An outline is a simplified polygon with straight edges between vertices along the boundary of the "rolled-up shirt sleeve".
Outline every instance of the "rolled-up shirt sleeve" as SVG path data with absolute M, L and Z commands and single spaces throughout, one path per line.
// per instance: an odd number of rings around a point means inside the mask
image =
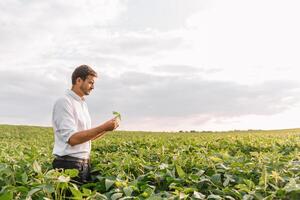
M 53 121 L 56 131 L 56 135 L 59 139 L 65 143 L 68 143 L 70 137 L 77 131 L 74 113 L 73 110 L 71 103 L 66 99 L 61 99 L 56 102 L 56 103 L 53 110 Z

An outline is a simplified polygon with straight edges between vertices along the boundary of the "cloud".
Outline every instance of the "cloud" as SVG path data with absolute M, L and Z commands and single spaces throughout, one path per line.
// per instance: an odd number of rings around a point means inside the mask
M 96 58 L 103 57 L 116 59 L 121 60 L 127 62 L 133 59 L 139 59 L 142 57 L 148 57 L 166 51 L 170 50 L 174 50 L 182 44 L 182 39 L 178 36 L 171 35 L 165 34 L 158 34 L 151 32 L 145 32 L 137 33 L 129 32 L 121 34 L 111 34 L 104 31 L 100 31 L 95 34 L 78 34 L 68 35 L 71 36 L 63 41 L 65 42 L 57 42 L 57 47 L 53 48 L 53 54 L 48 55 L 52 58 L 69 59 L 83 58 L 93 60 Z
M 210 1 L 203 1 L 191 0 L 187 1 L 181 0 L 163 0 L 165 1 L 155 0 L 150 1 L 144 0 L 132 0 L 128 1 L 127 10 L 123 12 L 120 19 L 118 23 L 117 22 L 118 29 L 122 29 L 134 31 L 138 31 L 142 30 L 149 29 L 164 31 L 175 30 L 179 28 L 184 28 L 187 18 L 195 12 L 201 10 L 205 9 L 208 5 Z
M 207 74 L 214 73 L 222 70 L 218 68 L 199 67 L 196 67 L 188 65 L 170 64 L 170 65 L 153 66 L 153 71 L 159 73 L 173 74 L 178 75 L 183 74 L 181 75 L 192 74 L 197 74 L 202 73 Z
M 289 1 L 283 4 L 282 1 L 275 0 L 275 1 L 268 0 L 262 1 L 255 0 L 251 1 L 244 1 L 232 0 L 228 1 L 214 0 L 209 8 L 193 14 L 187 18 L 186 27 L 190 33 L 194 32 L 192 40 L 194 41 L 199 51 L 202 50 L 200 55 L 206 55 L 204 59 L 197 61 L 203 64 L 207 63 L 212 66 L 220 67 L 224 70 L 214 79 L 223 80 L 235 80 L 241 83 L 262 81 L 269 79 L 298 80 L 297 74 L 300 62 L 298 58 L 300 41 L 298 36 L 300 33 L 300 28 L 296 26 L 299 13 L 297 9 L 300 6 L 299 1 Z M 287 69 L 292 70 L 294 73 L 283 73 L 275 69 L 283 66 Z M 203 45 L 196 43 L 196 38 L 204 38 L 208 42 Z M 205 38 L 198 35 L 206 33 Z M 248 71 L 253 71 L 250 77 Z
M 97 96 L 91 96 L 91 104 L 103 105 L 107 104 L 110 106 L 103 106 L 102 111 L 107 112 L 113 107 L 117 108 L 129 118 L 145 118 L 149 117 L 154 118 L 178 118 L 201 115 L 207 119 L 233 117 L 255 114 L 256 115 L 272 115 L 283 111 L 290 108 L 300 100 L 297 94 L 299 91 L 299 86 L 296 82 L 282 81 L 269 81 L 262 84 L 254 85 L 243 85 L 232 82 L 205 80 L 198 77 L 168 76 L 160 76 L 146 73 L 128 72 L 123 74 L 118 78 L 112 78 L 107 76 L 98 82 L 99 86 L 96 89 Z
M 0 8 L 1 16 L 0 20 L 1 44 L 0 51 L 2 58 L 0 64 L 4 65 L 6 64 L 21 65 L 25 63 L 31 64 L 40 63 L 46 59 L 56 60 L 63 62 L 62 60 L 89 60 L 90 62 L 115 61 L 119 63 L 125 60 L 132 60 L 132 56 L 136 59 L 140 56 L 149 56 L 177 48 L 182 44 L 182 38 L 171 34 L 148 30 L 132 31 L 128 29 L 122 29 L 117 25 L 121 29 L 114 29 L 114 24 L 119 21 L 129 5 L 126 1 L 112 0 L 94 0 L 88 1 L 76 0 L 71 3 L 58 1 L 45 2 L 33 1 L 26 2 L 26 4 L 21 1 L 16 0 L 14 1 L 4 2 L 0 3 Z M 14 59 L 14 55 L 19 55 L 18 60 Z
M 52 122 L 50 120 L 51 118 L 52 106 L 57 96 L 65 90 L 68 82 L 65 77 L 70 72 L 65 68 L 55 68 L 57 69 L 45 70 L 28 69 L 22 72 L 13 70 L 0 70 L 0 77 L 4 83 L 0 85 L 0 96 L 1 102 L 0 106 L 1 114 L 1 123 L 11 123 L 13 124 L 18 123 L 25 124 L 48 125 Z
M 269 81 L 262 84 L 254 85 L 243 85 L 233 82 L 215 81 L 202 79 L 198 76 L 165 76 L 147 73 L 133 72 L 135 71 L 123 73 L 118 77 L 113 77 L 102 73 L 96 82 L 95 89 L 87 99 L 91 115 L 93 116 L 94 125 L 110 118 L 112 110 L 116 110 L 122 113 L 124 121 L 123 128 L 133 128 L 134 123 L 137 130 L 142 128 L 151 130 L 154 125 L 166 128 L 174 126 L 182 122 L 201 125 L 213 120 L 221 119 L 220 120 L 251 115 L 272 115 L 280 113 L 294 106 L 300 100 L 298 83 L 288 81 Z M 1 122 L 14 123 L 37 124 L 50 125 L 52 108 L 53 104 L 58 97 L 64 94 L 65 89 L 70 88 L 71 80 L 65 78 L 72 75 L 72 68 L 57 68 L 52 69 L 36 70 L 32 69 L 23 72 L 19 72 L 11 70 L 1 70 L 0 77 L 2 81 L 0 88 L 1 107 Z M 140 126 L 135 124 L 138 120 L 141 123 L 147 123 Z
M 81 63 L 88 63 L 94 66 L 99 66 L 107 72 L 117 73 L 127 71 L 130 67 L 130 70 L 138 70 L 146 68 L 155 64 L 159 65 L 165 54 L 187 48 L 182 33 L 175 31 L 163 31 L 155 30 L 150 27 L 137 30 L 122 27 L 118 24 L 124 17 L 124 15 L 135 15 L 131 9 L 135 4 L 131 2 L 114 0 L 110 1 L 105 0 L 97 1 L 84 1 L 76 0 L 71 3 L 56 1 L 47 2 L 31 1 L 26 2 L 26 4 L 18 0 L 0 3 L 0 7 L 1 15 L 0 22 L 3 26 L 0 27 L 1 36 L 0 39 L 1 44 L 0 49 L 0 68 L 5 70 L 5 66 L 13 66 L 18 70 L 26 68 L 38 67 L 75 66 Z M 190 10 L 195 10 L 194 4 L 188 4 L 183 19 L 185 20 L 188 15 Z M 173 10 L 178 8 L 171 2 L 166 2 L 162 5 L 167 10 L 171 5 Z M 143 6 L 155 5 L 144 1 L 139 6 L 140 10 Z M 183 1 L 177 1 L 175 5 L 184 3 Z M 161 22 L 163 26 L 168 22 Z M 156 7 L 160 2 L 156 2 Z
M 0 22 L 0 31 L 1 35 L 0 40 L 1 44 L 0 49 L 1 59 L 0 64 L 3 66 L 8 64 L 18 66 L 26 63 L 32 65 L 36 64 L 40 65 L 44 60 L 45 56 L 51 54 L 51 50 L 55 52 L 62 48 L 65 50 L 62 55 L 70 54 L 81 49 L 80 45 L 85 42 L 78 41 L 74 35 L 84 34 L 87 39 L 89 36 L 88 32 L 93 32 L 98 27 L 102 27 L 112 23 L 116 20 L 121 12 L 126 8 L 122 1 L 114 0 L 94 0 L 88 1 L 76 0 L 71 3 L 58 1 L 45 2 L 35 1 L 27 1 L 25 2 L 17 0 L 13 1 L 2 1 L 0 4 L 0 11 L 1 15 Z M 19 59 L 15 59 L 17 54 Z M 74 53 L 73 56 L 77 55 Z
M 9 25 L 13 26 L 20 25 L 25 28 L 28 25 L 34 25 L 40 28 L 44 28 L 52 26 L 63 28 L 78 27 L 86 27 L 94 25 L 101 26 L 107 25 L 117 18 L 126 8 L 125 2 L 117 0 L 93 0 L 87 1 L 79 0 L 75 0 L 71 3 L 67 1 L 63 2 L 58 0 L 54 0 L 50 2 L 44 2 L 31 0 L 31 1 L 24 2 L 20 0 L 13 0 L 0 3 L 1 17 L 1 23 L 5 25 Z M 98 17 L 100 13 L 102 17 Z

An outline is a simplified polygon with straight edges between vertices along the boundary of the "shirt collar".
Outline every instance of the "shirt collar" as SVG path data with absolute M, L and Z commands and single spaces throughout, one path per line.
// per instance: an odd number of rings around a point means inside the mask
M 76 94 L 73 90 L 69 89 L 65 92 L 76 100 L 79 101 L 83 101 L 86 99 L 83 97 L 81 97 Z

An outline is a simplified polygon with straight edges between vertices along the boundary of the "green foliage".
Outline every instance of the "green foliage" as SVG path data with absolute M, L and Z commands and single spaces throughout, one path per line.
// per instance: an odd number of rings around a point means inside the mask
M 104 137 L 93 142 L 92 152 L 91 156 L 94 182 L 78 186 L 71 180 L 78 175 L 78 170 L 67 170 L 63 171 L 53 170 L 51 165 L 52 161 L 53 133 L 51 128 L 47 128 L 27 126 L 16 126 L 0 125 L 0 200 L 21 199 L 79 199 L 142 199 L 154 200 L 159 199 L 287 199 L 300 199 L 300 143 L 299 130 L 265 131 L 239 131 L 223 133 L 219 132 L 167 133 L 143 132 L 127 132 L 117 131 L 109 133 Z
M 121 114 L 119 112 L 113 111 L 113 115 L 120 120 L 121 120 Z

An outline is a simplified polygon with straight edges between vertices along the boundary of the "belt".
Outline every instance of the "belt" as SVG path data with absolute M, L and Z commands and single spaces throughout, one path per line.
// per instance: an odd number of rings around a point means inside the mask
M 84 159 L 70 156 L 66 155 L 67 156 L 57 156 L 56 154 L 55 160 L 66 161 L 76 162 L 85 163 L 89 163 L 90 161 L 90 159 Z

